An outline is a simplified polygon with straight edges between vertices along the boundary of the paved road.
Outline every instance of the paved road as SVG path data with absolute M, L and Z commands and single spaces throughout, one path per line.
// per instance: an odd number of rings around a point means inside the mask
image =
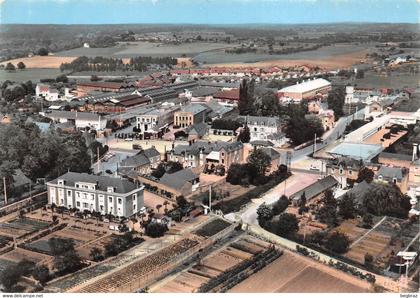
M 257 215 L 256 213 L 257 209 L 262 203 L 271 204 L 278 200 L 282 194 L 286 194 L 287 197 L 295 193 L 301 189 L 315 182 L 318 178 L 317 174 L 297 172 L 290 177 L 285 181 L 281 183 L 262 196 L 261 198 L 253 199 L 251 204 L 247 205 L 246 209 L 238 212 L 225 215 L 228 219 L 235 220 L 235 221 L 241 219 L 245 223 L 257 225 Z

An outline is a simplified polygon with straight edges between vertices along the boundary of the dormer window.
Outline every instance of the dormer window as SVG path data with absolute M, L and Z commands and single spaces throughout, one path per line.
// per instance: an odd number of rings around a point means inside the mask
M 395 185 L 397 182 L 397 178 L 393 178 L 392 180 Z
M 58 185 L 63 186 L 64 184 L 64 180 L 60 179 L 58 181 Z
M 114 187 L 107 187 L 107 192 L 114 192 Z
M 379 175 L 378 178 L 378 180 L 382 181 L 383 180 L 383 176 L 381 175 Z

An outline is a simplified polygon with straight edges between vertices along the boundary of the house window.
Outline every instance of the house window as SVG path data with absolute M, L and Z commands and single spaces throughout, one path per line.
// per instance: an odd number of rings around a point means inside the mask
M 67 193 L 68 196 L 71 196 L 71 190 L 68 190 Z
M 83 203 L 83 208 L 88 208 L 88 203 Z
M 118 198 L 118 204 L 122 204 L 122 199 L 120 198 Z
M 378 178 L 378 180 L 382 181 L 383 180 L 383 176 L 381 175 L 379 175 Z
M 78 200 L 76 203 L 77 208 L 78 207 L 80 207 L 80 202 Z
M 395 185 L 397 182 L 397 178 L 393 178 L 392 180 Z
M 349 175 L 352 175 L 353 172 L 351 171 L 353 170 L 349 170 Z
M 112 203 L 113 199 L 112 197 L 109 197 L 109 203 Z
M 340 175 L 344 174 L 343 173 L 343 169 L 340 169 L 339 172 Z

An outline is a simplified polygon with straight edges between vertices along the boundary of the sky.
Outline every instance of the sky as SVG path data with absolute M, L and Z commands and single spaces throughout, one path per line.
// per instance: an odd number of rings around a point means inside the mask
M 254 23 L 271 24 L 329 23 L 344 22 L 414 23 L 419 23 L 420 0 L 0 0 L 0 23 L 7 24 L 13 23 L 26 24 L 121 24 L 125 23 L 174 24 L 250 24 Z

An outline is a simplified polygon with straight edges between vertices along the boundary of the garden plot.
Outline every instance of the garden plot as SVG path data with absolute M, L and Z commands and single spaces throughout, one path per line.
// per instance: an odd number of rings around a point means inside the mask
M 52 233 L 40 239 L 30 243 L 24 245 L 29 250 L 33 250 L 38 252 L 50 255 L 52 255 L 51 250 L 49 243 L 49 239 L 54 238 L 64 239 L 73 241 L 76 247 L 78 244 L 82 243 L 71 238 L 62 237 L 58 237 Z
M 26 218 L 19 218 L 12 221 L 5 223 L 0 223 L 0 233 L 9 237 L 19 237 L 27 234 L 33 232 L 43 229 L 49 226 L 49 223 Z
M 49 256 L 44 254 L 32 251 L 26 250 L 21 248 L 17 248 L 5 254 L 0 257 L 1 262 L 5 261 L 8 262 L 14 262 L 16 263 L 25 259 L 26 260 L 31 261 L 35 263 L 38 263 L 42 261 L 50 258 Z
M 252 242 L 251 237 L 245 237 L 242 239 L 238 240 L 227 246 L 222 248 L 206 257 L 202 260 L 187 270 L 181 273 L 174 278 L 163 284 L 152 292 L 169 293 L 173 292 L 178 293 L 188 293 L 197 292 L 201 287 L 212 279 L 220 277 L 223 274 L 243 264 L 247 260 L 252 258 L 259 253 L 266 250 L 269 246 L 269 244 L 259 240 L 257 240 L 258 244 Z M 256 251 L 256 254 L 250 252 L 250 247 Z
M 366 253 L 368 253 L 374 257 L 377 257 L 383 253 L 389 246 L 391 240 L 391 236 L 384 234 L 381 232 L 374 231 L 370 233 L 363 239 L 351 248 L 350 251 L 345 254 L 346 257 L 362 264 L 364 263 L 364 258 Z
M 221 219 L 217 218 L 217 219 L 211 221 L 200 227 L 200 228 L 193 232 L 195 234 L 204 237 L 210 237 L 215 235 L 225 229 L 231 225 L 230 223 Z
M 82 245 L 76 248 L 76 249 L 78 253 L 82 258 L 89 259 L 89 255 L 92 248 L 96 247 L 102 250 L 103 251 L 105 246 L 109 243 L 114 239 L 115 235 L 109 234 L 110 235 L 105 235 L 95 241 L 92 242 L 86 245 Z
M 283 255 L 259 271 L 255 273 L 232 288 L 228 292 L 239 293 L 252 293 L 297 292 L 369 292 L 369 284 L 349 275 L 290 252 L 284 251 Z
M 121 288 L 127 287 L 125 291 L 129 291 L 129 285 L 135 280 L 147 280 L 148 275 L 155 273 L 159 275 L 161 268 L 167 266 L 177 260 L 177 258 L 181 256 L 188 251 L 199 244 L 198 241 L 186 238 L 179 241 L 158 251 L 139 260 L 97 280 L 90 284 L 85 286 L 80 289 L 74 289 L 74 291 L 79 292 L 93 293 L 104 292 L 108 293 L 110 292 L 121 291 Z

